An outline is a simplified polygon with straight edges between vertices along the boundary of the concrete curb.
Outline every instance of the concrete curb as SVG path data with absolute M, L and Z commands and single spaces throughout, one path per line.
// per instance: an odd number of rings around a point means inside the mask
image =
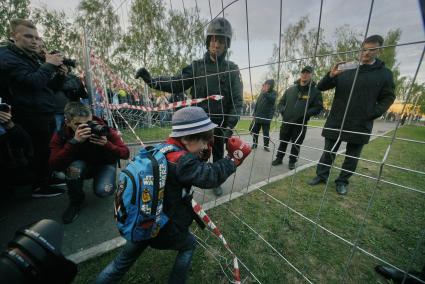
M 256 183 L 244 188 L 237 192 L 233 192 L 220 197 L 213 201 L 208 202 L 202 205 L 204 210 L 208 210 L 243 196 L 247 193 L 249 193 L 268 184 L 269 183 L 277 181 L 292 175 L 299 171 L 315 166 L 318 162 L 310 162 L 310 163 L 300 166 L 293 170 L 287 172 Z M 110 251 L 123 246 L 126 242 L 124 238 L 120 237 L 117 237 L 97 245 L 73 254 L 66 256 L 69 259 L 78 264 L 88 260 L 95 257 L 102 255 Z M 345 151 L 345 149 L 337 152 L 339 154 L 343 154 Z M 385 131 L 383 135 L 385 135 L 394 130 Z M 371 141 L 377 138 L 376 136 L 371 138 Z

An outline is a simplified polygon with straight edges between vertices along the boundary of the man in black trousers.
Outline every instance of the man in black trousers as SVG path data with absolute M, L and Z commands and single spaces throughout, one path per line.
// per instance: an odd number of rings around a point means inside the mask
M 323 108 L 323 104 L 321 92 L 316 87 L 315 81 L 310 83 L 312 75 L 313 69 L 311 66 L 305 66 L 301 71 L 300 77 L 294 84 L 286 90 L 278 105 L 278 109 L 282 116 L 282 123 L 279 136 L 280 144 L 276 155 L 276 159 L 272 162 L 272 166 L 282 165 L 288 143 L 288 141 L 292 143 L 291 153 L 289 157 L 289 162 L 288 166 L 290 170 L 295 168 L 300 150 L 300 146 L 303 142 L 306 134 L 308 120 L 313 116 L 319 114 Z
M 270 80 L 266 80 L 262 87 L 261 93 L 258 98 L 254 110 L 254 118 L 251 125 L 251 131 L 253 135 L 253 149 L 257 148 L 258 139 L 258 135 L 261 128 L 263 129 L 264 150 L 269 152 L 269 133 L 271 121 L 275 110 L 275 103 L 277 94 L 274 90 L 275 81 L 272 79 L 268 79 Z
M 354 81 L 357 68 L 345 69 L 341 63 L 334 65 L 332 69 L 318 84 L 318 90 L 325 91 L 335 88 L 335 94 L 330 113 L 326 121 L 322 134 L 325 139 L 324 150 L 316 170 L 316 177 L 309 181 L 310 186 L 326 182 L 329 176 L 330 168 L 335 158 L 335 154 L 342 141 L 347 142 L 346 155 L 342 166 L 342 170 L 335 181 L 337 193 L 343 195 L 347 194 L 348 180 L 355 171 L 363 146 L 369 142 L 374 119 L 381 117 L 388 109 L 395 100 L 393 76 L 391 71 L 377 58 L 380 48 L 383 44 L 383 38 L 378 35 L 372 35 L 363 41 L 359 70 L 356 81 Z M 349 99 L 353 84 L 351 99 Z M 345 112 L 345 121 L 343 121 Z

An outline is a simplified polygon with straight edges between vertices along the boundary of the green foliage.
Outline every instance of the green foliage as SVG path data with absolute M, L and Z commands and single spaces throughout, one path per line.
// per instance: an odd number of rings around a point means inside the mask
M 107 60 L 112 53 L 114 46 L 121 38 L 121 28 L 120 28 L 118 15 L 115 13 L 114 8 L 111 4 L 111 1 L 91 0 L 82 0 L 80 3 L 78 8 L 79 14 L 75 22 L 81 27 L 86 28 L 88 38 L 91 49 L 99 56 L 105 60 Z
M 27 19 L 30 14 L 29 3 L 30 5 L 30 0 L 2 0 L 0 3 L 0 39 L 3 40 L 9 38 L 9 28 L 10 20 L 16 18 L 20 18 Z
M 152 74 L 174 73 L 178 72 L 184 65 L 188 64 L 197 51 L 203 44 L 203 26 L 205 21 L 198 19 L 196 11 L 192 9 L 181 12 L 173 10 L 167 10 L 162 0 L 137 0 L 132 3 L 130 18 L 130 26 L 118 48 L 116 54 L 119 57 L 127 56 L 131 58 L 138 58 L 132 63 L 135 68 L 142 66 L 150 70 Z

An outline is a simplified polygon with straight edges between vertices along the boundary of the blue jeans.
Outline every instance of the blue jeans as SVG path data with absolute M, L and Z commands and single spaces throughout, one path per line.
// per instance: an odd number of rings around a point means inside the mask
M 55 132 L 59 132 L 64 122 L 64 114 L 55 114 Z
M 65 172 L 66 177 L 65 179 L 68 189 L 68 195 L 71 203 L 76 204 L 81 204 L 85 197 L 83 187 L 84 180 L 93 177 L 93 189 L 95 194 L 99 197 L 105 197 L 113 194 L 115 190 L 116 176 L 116 164 L 93 165 L 81 160 L 73 161 Z
M 194 236 L 189 232 L 186 233 L 176 238 L 175 236 L 170 236 L 167 232 L 163 233 L 163 230 L 167 230 L 167 224 L 157 237 L 153 239 L 137 243 L 127 241 L 121 252 L 119 254 L 98 276 L 95 281 L 96 284 L 116 283 L 120 280 L 142 253 L 148 246 L 163 250 L 177 250 L 178 252 L 172 269 L 168 281 L 169 284 L 182 284 L 186 282 L 188 272 L 191 264 L 193 253 L 196 247 L 196 242 Z

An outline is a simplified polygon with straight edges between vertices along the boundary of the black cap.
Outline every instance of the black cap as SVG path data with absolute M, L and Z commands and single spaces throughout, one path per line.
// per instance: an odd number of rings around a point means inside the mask
M 313 67 L 309 66 L 305 66 L 301 71 L 301 73 L 306 72 L 312 73 L 313 71 Z

